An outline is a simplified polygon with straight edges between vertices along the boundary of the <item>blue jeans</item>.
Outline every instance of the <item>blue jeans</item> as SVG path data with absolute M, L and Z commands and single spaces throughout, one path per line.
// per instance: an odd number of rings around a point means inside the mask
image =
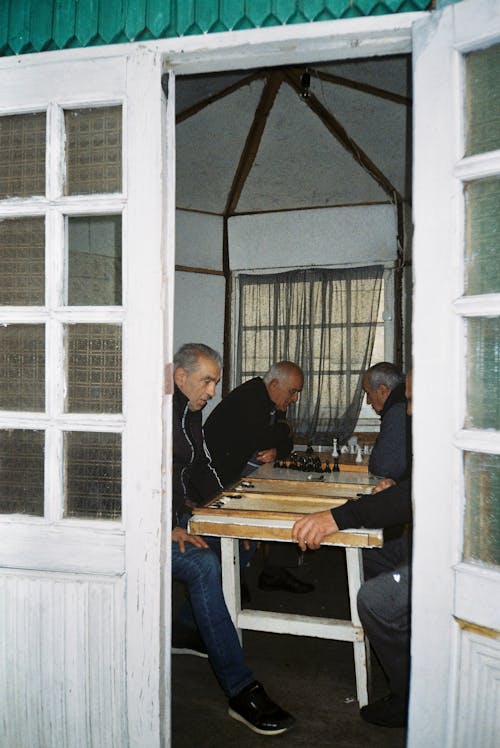
M 222 688 L 228 697 L 232 697 L 255 680 L 254 675 L 244 662 L 242 649 L 234 626 L 227 609 L 222 590 L 221 569 L 218 557 L 211 549 L 199 548 L 186 543 L 184 554 L 180 552 L 178 543 L 172 541 L 172 576 L 186 585 L 188 590 L 192 613 L 199 632 L 205 644 L 211 665 Z M 186 522 L 181 522 L 182 527 Z

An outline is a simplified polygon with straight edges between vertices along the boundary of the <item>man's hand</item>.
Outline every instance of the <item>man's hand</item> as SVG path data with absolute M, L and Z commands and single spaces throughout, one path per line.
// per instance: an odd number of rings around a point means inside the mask
M 257 453 L 257 458 L 258 462 L 263 463 L 267 463 L 274 462 L 276 458 L 277 454 L 276 448 L 269 448 L 271 449 L 262 450 Z
M 204 548 L 210 548 L 206 542 L 201 536 L 189 534 L 184 528 L 177 526 L 172 530 L 172 541 L 179 543 L 179 549 L 183 554 L 185 551 L 185 544 L 189 543 L 197 547 Z
M 385 478 L 381 480 L 375 485 L 375 486 L 372 492 L 374 494 L 375 494 L 388 488 L 394 485 L 396 485 L 396 481 L 390 478 Z
M 330 511 L 326 510 L 303 516 L 296 521 L 292 529 L 292 539 L 298 543 L 302 551 L 309 549 L 318 549 L 326 536 L 330 534 L 338 531 L 338 527 Z

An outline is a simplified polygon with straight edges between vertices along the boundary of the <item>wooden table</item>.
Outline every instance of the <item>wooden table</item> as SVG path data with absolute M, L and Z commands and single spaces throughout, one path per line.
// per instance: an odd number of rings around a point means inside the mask
M 222 583 L 227 606 L 240 638 L 242 629 L 291 634 L 353 642 L 358 703 L 362 706 L 368 703 L 369 665 L 368 647 L 357 611 L 357 593 L 363 581 L 362 548 L 380 546 L 383 542 L 382 529 L 361 529 L 340 531 L 325 538 L 324 544 L 345 547 L 351 619 L 345 620 L 245 609 L 241 609 L 239 558 L 239 538 L 272 541 L 290 541 L 292 527 L 297 517 L 306 513 L 324 510 L 357 498 L 357 494 L 370 492 L 376 481 L 371 475 L 345 472 L 326 474 L 309 474 L 265 465 L 202 508 L 197 508 L 189 523 L 189 531 L 197 534 L 221 537 Z

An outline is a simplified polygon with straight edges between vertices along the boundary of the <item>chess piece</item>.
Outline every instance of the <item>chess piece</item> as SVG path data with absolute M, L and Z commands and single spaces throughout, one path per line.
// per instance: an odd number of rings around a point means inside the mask
M 338 444 L 338 439 L 334 437 L 333 442 L 332 457 L 335 459 L 339 457 L 339 454 L 337 446 Z
M 358 463 L 362 463 L 363 461 L 362 451 L 360 447 L 358 447 L 357 455 L 356 458 L 355 462 Z

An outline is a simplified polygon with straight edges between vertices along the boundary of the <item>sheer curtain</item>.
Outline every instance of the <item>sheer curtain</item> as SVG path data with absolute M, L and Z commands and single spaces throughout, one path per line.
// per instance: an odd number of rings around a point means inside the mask
M 333 437 L 344 443 L 352 433 L 359 416 L 363 396 L 362 375 L 370 364 L 377 322 L 383 275 L 383 266 L 349 269 L 308 269 L 265 275 L 239 275 L 240 302 L 237 353 L 237 384 L 264 373 L 276 360 L 291 360 L 300 365 L 305 375 L 304 389 L 297 404 L 290 407 L 288 415 L 296 436 L 315 444 L 330 444 Z

